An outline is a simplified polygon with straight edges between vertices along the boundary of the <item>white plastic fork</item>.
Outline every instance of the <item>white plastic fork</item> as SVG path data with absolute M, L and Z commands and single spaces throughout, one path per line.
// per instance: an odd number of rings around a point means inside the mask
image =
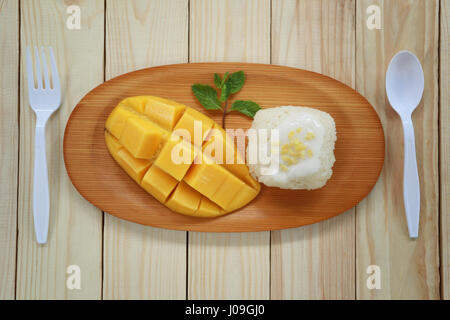
M 29 103 L 36 116 L 35 140 L 34 161 L 33 202 L 33 212 L 36 238 L 38 243 L 43 244 L 47 242 L 50 204 L 49 197 L 48 174 L 46 156 L 46 138 L 45 136 L 46 124 L 51 115 L 58 109 L 61 103 L 61 93 L 59 77 L 56 62 L 54 56 L 52 47 L 48 47 L 50 59 L 52 87 L 50 83 L 50 79 L 46 61 L 44 48 L 41 46 L 41 60 L 39 56 L 39 51 L 37 47 L 34 48 L 35 54 L 35 67 L 36 73 L 33 72 L 33 63 L 29 46 L 26 51 Z M 44 80 L 41 73 L 41 64 L 43 70 Z M 37 87 L 35 87 L 35 77 L 36 79 Z

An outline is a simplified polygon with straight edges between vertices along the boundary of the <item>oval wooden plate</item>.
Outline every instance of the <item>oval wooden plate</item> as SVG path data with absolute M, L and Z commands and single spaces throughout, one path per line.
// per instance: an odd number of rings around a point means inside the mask
M 91 203 L 102 210 L 117 217 L 142 224 L 170 229 L 217 232 L 261 231 L 296 227 L 313 223 L 335 216 L 353 207 L 367 195 L 378 179 L 384 160 L 384 134 L 379 118 L 369 102 L 354 90 L 340 82 L 320 74 L 298 69 L 272 65 L 237 63 L 196 63 L 163 66 L 145 69 L 125 74 L 106 82 L 89 92 L 78 104 L 71 114 L 66 127 L 64 139 L 64 158 L 68 174 L 77 190 Z M 244 88 L 231 99 L 253 100 L 265 108 L 283 105 L 296 105 L 311 106 L 330 113 L 335 120 L 338 136 L 335 149 L 336 161 L 333 168 L 333 175 L 325 187 L 314 191 L 288 190 L 263 186 L 259 195 L 247 206 L 233 213 L 218 218 L 206 219 L 185 216 L 172 212 L 139 187 L 119 166 L 111 157 L 104 142 L 104 124 L 109 114 L 122 98 L 138 95 L 155 95 L 174 100 L 195 108 L 207 114 L 220 124 L 222 114 L 214 111 L 208 112 L 199 105 L 191 91 L 191 85 L 195 83 L 213 84 L 213 74 L 238 71 L 244 70 L 247 78 Z M 227 128 L 249 128 L 252 120 L 233 111 L 227 115 Z

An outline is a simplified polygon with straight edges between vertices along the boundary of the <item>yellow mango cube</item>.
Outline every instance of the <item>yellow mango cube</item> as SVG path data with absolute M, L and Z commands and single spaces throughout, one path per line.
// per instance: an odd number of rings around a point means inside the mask
M 240 177 L 247 185 L 256 190 L 256 194 L 259 193 L 261 186 L 257 180 L 252 177 L 250 173 L 248 173 L 244 176 Z
M 217 191 L 221 185 L 225 180 L 229 174 L 229 172 L 221 166 L 215 163 L 210 159 L 208 157 L 204 156 L 201 163 L 197 164 L 194 163 L 189 170 L 183 180 L 202 194 L 210 198 Z
M 225 130 L 216 124 L 215 124 L 202 148 L 204 154 L 213 158 L 216 163 L 220 163 L 228 170 L 240 179 L 253 187 L 259 186 L 259 184 L 249 173 L 248 167 L 245 163 L 245 156 L 239 151 L 233 138 L 227 134 Z
M 174 128 L 174 132 L 178 134 L 195 145 L 200 147 L 210 131 L 214 124 L 214 121 L 210 118 L 192 108 L 188 108 L 184 113 Z
M 134 97 L 130 97 L 123 100 L 122 100 L 120 104 L 128 106 L 135 110 L 136 112 L 140 113 L 144 113 L 145 107 L 146 103 L 147 105 L 148 97 L 146 96 L 136 96 Z
M 106 122 L 105 128 L 115 137 L 118 139 L 120 139 L 123 129 L 126 123 L 129 118 L 137 118 L 138 116 L 130 110 L 129 110 L 122 106 L 119 106 L 114 109 L 108 118 Z
M 202 148 L 204 152 L 213 156 L 216 162 L 226 165 L 228 163 L 232 167 L 237 165 L 240 166 L 245 165 L 245 158 L 237 148 L 234 137 L 230 136 L 225 130 L 216 124 L 215 124 Z M 243 136 L 238 138 L 244 139 L 241 141 L 245 142 L 245 132 L 242 132 Z
M 153 195 L 156 199 L 163 203 L 165 202 L 170 194 L 174 189 L 178 183 L 178 181 L 153 164 L 144 176 L 142 180 L 141 186 L 148 192 Z
M 242 207 L 248 203 L 248 199 L 252 199 L 256 197 L 259 192 L 260 188 L 259 186 L 257 190 L 256 190 L 252 188 L 247 185 L 244 185 L 228 205 L 226 209 L 228 211 L 233 211 Z
M 119 141 L 135 158 L 146 159 L 151 159 L 159 147 L 164 133 L 160 128 L 150 122 L 140 118 L 129 118 L 125 125 Z
M 143 112 L 150 120 L 154 121 L 163 128 L 171 132 L 178 121 L 186 108 L 186 106 L 182 104 L 172 101 L 158 97 L 151 96 L 147 96 L 148 99 Z
M 169 198 L 166 203 L 169 208 L 177 212 L 184 214 L 190 215 L 194 215 L 200 205 L 200 201 L 202 197 L 200 193 L 195 190 L 182 181 L 178 185 L 175 190 Z
M 122 148 L 122 146 L 118 140 L 107 131 L 105 131 L 105 139 L 107 147 L 109 151 L 113 156 L 114 158 L 117 156 L 117 152 Z
M 151 164 L 151 162 L 147 160 L 139 159 L 134 158 L 124 147 L 118 151 L 117 156 L 117 161 L 121 166 L 136 182 L 140 183 L 144 175 Z
M 191 165 L 194 159 L 198 152 L 196 150 L 193 145 L 192 145 L 176 135 L 172 135 L 166 143 L 162 149 L 159 155 L 155 161 L 155 165 L 156 165 L 177 180 L 181 181 Z
M 246 184 L 229 172 L 225 180 L 214 194 L 210 199 L 217 204 L 226 210 L 229 209 L 230 204 L 234 198 Z
M 210 217 L 216 217 L 224 214 L 226 212 L 216 204 L 207 198 L 206 197 L 202 197 L 200 203 L 200 204 L 194 216 L 207 218 Z

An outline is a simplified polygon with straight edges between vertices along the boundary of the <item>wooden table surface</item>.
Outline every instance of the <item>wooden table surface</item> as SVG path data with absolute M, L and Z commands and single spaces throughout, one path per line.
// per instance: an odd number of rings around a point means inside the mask
M 449 80 L 450 66 L 450 0 L 152 0 L 130 1 L 121 0 L 75 1 L 49 0 L 0 0 L 0 299 L 410 299 L 450 299 L 450 182 L 449 173 L 450 139 Z M 368 197 L 348 212 L 325 222 L 301 228 L 270 232 L 220 234 L 162 230 L 122 221 L 98 210 L 79 195 L 71 184 L 64 167 L 62 151 L 63 132 L 70 112 L 83 95 L 102 82 L 123 73 L 146 67 L 167 64 L 206 61 L 234 61 L 268 63 L 292 66 L 322 73 L 352 86 L 369 100 L 381 117 L 386 137 L 386 160 L 380 179 Z M 28 104 L 24 54 L 27 45 L 52 45 L 55 51 L 62 84 L 63 101 L 60 109 L 49 121 L 47 129 L 47 149 L 51 202 L 49 241 L 45 246 L 35 242 L 32 212 L 32 178 L 35 117 Z M 414 241 L 408 238 L 402 198 L 402 132 L 400 120 L 387 102 L 384 79 L 388 63 L 396 52 L 405 49 L 414 52 L 422 62 L 425 74 L 425 90 L 422 102 L 413 115 L 421 190 L 420 237 Z M 67 12 L 67 6 L 79 5 L 81 17 L 80 29 L 69 29 L 67 23 L 76 12 Z M 67 279 L 76 274 L 80 275 L 81 285 L 79 289 L 67 285 Z M 372 272 L 381 279 L 379 290 L 367 285 Z M 368 29 L 371 22 L 379 9 L 381 29 Z

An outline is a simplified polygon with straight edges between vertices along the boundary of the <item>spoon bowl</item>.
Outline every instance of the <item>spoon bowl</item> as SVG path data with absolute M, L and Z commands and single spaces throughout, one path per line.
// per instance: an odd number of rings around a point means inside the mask
M 418 105 L 420 102 L 423 94 L 424 86 L 424 73 L 420 62 L 415 55 L 408 51 L 401 51 L 392 58 L 386 74 L 386 90 L 389 102 L 396 112 L 400 115 L 410 115 Z

